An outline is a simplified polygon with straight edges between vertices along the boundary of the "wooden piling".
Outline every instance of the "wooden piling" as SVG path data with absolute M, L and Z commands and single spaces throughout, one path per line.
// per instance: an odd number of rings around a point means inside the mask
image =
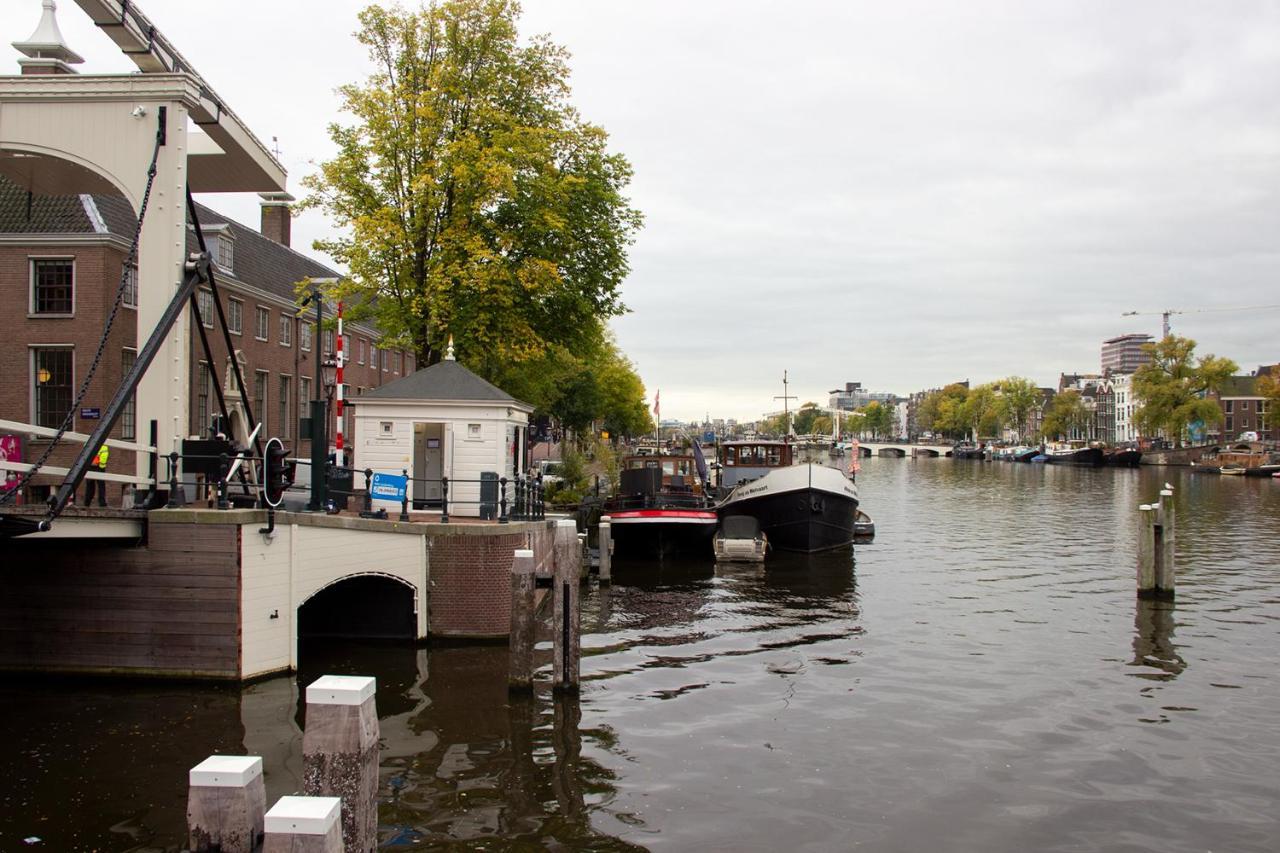
M 1176 519 L 1173 503 L 1173 490 L 1165 489 L 1160 492 L 1160 499 L 1157 512 L 1157 552 L 1155 586 L 1158 595 L 1163 598 L 1172 598 L 1175 594 L 1176 578 L 1175 561 Z
M 216 851 L 223 853 L 253 853 L 263 838 L 266 798 L 262 770 L 262 759 L 257 756 L 214 755 L 189 770 L 188 829 L 188 846 L 193 853 Z
M 371 677 L 325 675 L 306 687 L 306 722 L 303 739 L 304 792 L 313 797 L 338 797 L 342 800 L 341 829 L 343 848 L 348 853 L 372 853 L 377 847 L 377 802 L 379 755 L 379 726 L 376 712 L 375 679 Z
M 576 692 L 579 688 L 580 666 L 580 620 L 579 597 L 581 574 L 581 552 L 578 541 L 575 522 L 569 518 L 557 522 L 553 551 L 555 560 L 553 583 L 553 666 L 554 688 L 559 691 Z
M 266 833 L 262 853 L 344 853 L 344 844 L 340 818 L 344 810 L 340 797 L 284 796 L 265 815 Z
M 610 585 L 612 574 L 611 561 L 612 549 L 611 526 L 611 516 L 603 515 L 600 520 L 598 531 L 599 561 L 599 580 L 602 585 Z
M 1156 506 L 1143 504 L 1138 507 L 1139 513 L 1137 553 L 1137 590 L 1139 597 L 1154 597 L 1156 588 L 1156 573 L 1155 569 L 1156 557 Z
M 536 641 L 535 596 L 535 558 L 532 550 L 520 549 L 514 551 L 511 580 L 511 602 L 509 652 L 509 672 L 508 683 L 510 691 L 530 691 L 533 687 L 533 654 Z

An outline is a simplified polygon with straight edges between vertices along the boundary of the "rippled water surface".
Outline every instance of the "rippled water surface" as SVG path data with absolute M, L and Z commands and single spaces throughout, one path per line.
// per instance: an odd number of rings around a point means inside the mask
M 175 850 L 184 842 L 186 769 L 211 752 L 247 751 L 265 758 L 269 800 L 302 787 L 299 684 L 327 671 L 377 675 L 384 750 L 380 820 L 386 849 L 454 849 L 1012 851 L 1276 851 L 1280 837 L 1280 481 L 1190 475 L 1178 469 L 1096 470 L 964 461 L 867 459 L 858 483 L 878 531 L 876 543 L 812 557 L 777 555 L 763 568 L 698 562 L 616 566 L 614 587 L 585 594 L 582 699 L 507 701 L 505 646 L 404 648 L 357 646 L 306 649 L 303 673 L 239 689 L 70 683 L 2 686 L 6 775 L 0 782 L 0 849 L 16 849 L 30 835 L 52 850 Z M 1179 582 L 1177 604 L 1137 602 L 1134 595 L 1135 505 L 1152 499 L 1166 479 L 1177 487 Z

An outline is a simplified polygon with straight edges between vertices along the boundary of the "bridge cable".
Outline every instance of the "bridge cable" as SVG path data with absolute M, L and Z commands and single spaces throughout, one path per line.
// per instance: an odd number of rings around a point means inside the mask
M 18 480 L 15 485 L 0 496 L 0 507 L 12 501 L 29 483 L 46 463 L 74 422 L 76 413 L 86 394 L 105 353 L 112 327 L 122 304 L 131 271 L 136 265 L 141 233 L 154 181 L 156 176 L 159 151 L 164 143 L 166 111 L 161 107 L 152 158 L 147 171 L 147 180 L 131 245 L 122 267 L 122 273 L 111 310 L 106 320 L 96 352 L 78 391 L 56 434 L 39 458 Z M 135 278 L 135 299 L 137 282 Z

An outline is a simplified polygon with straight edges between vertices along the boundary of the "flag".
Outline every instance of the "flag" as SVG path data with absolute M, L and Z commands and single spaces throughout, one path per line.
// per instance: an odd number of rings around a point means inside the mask
M 660 390 L 655 392 L 655 399 L 654 408 L 655 422 L 660 422 Z

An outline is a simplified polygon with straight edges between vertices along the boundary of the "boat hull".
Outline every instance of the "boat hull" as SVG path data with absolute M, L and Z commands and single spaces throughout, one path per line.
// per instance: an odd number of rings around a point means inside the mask
M 1102 450 L 1098 448 L 1080 448 L 1069 452 L 1055 453 L 1046 453 L 1048 463 L 1057 465 L 1100 466 L 1104 464 L 1104 455 Z
M 1106 455 L 1105 461 L 1107 465 L 1119 467 L 1138 467 L 1142 456 L 1141 451 L 1135 450 L 1119 450 Z
M 836 548 L 854 541 L 858 502 L 856 486 L 835 469 L 810 464 L 777 469 L 756 480 L 737 487 L 718 508 L 721 518 L 744 514 L 754 518 L 774 549 L 808 553 Z
M 712 540 L 718 526 L 718 516 L 714 510 L 667 509 L 650 509 L 613 511 L 607 513 L 611 519 L 611 535 L 614 545 L 614 557 L 622 559 L 645 559 L 681 555 L 706 557 L 712 555 Z

